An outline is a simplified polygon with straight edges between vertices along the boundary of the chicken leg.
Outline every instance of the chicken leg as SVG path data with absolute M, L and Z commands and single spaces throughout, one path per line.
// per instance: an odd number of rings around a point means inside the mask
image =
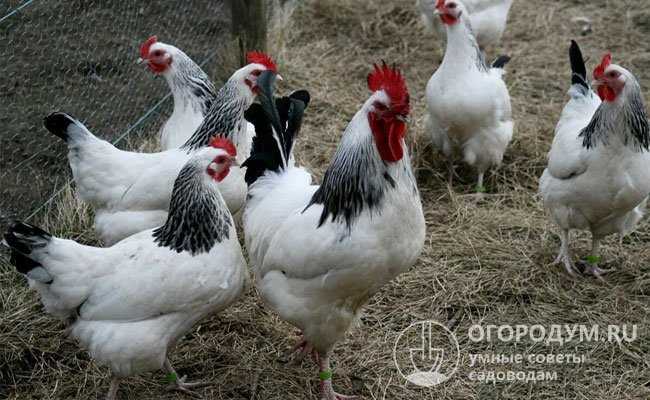
M 318 364 L 319 362 L 319 355 L 313 345 L 306 340 L 301 332 L 297 335 L 301 338 L 297 344 L 293 348 L 291 353 L 295 354 L 294 359 L 296 363 L 298 363 L 303 360 L 305 356 L 309 355 L 313 358 L 311 359 Z
M 612 271 L 614 269 L 602 269 L 597 265 L 601 262 L 600 249 L 600 239 L 593 237 L 592 240 L 592 247 L 591 254 L 582 263 L 585 267 L 585 272 L 592 275 L 601 280 L 604 280 L 602 275 Z
M 113 375 L 111 379 L 111 380 L 108 393 L 107 392 L 106 400 L 117 400 L 117 394 L 121 378 L 118 377 Z
M 170 380 L 170 385 L 168 386 L 168 390 L 174 391 L 178 391 L 194 396 L 198 395 L 190 389 L 204 387 L 210 384 L 206 382 L 186 382 L 187 376 L 179 378 L 177 373 L 171 364 L 171 363 L 167 357 L 164 364 L 164 368 L 167 373 Z
M 576 272 L 576 268 L 571 259 L 571 256 L 569 248 L 569 230 L 564 229 L 560 232 L 561 244 L 560 251 L 553 264 L 554 265 L 558 264 L 562 262 L 567 272 L 573 277 L 577 276 Z
M 319 375 L 320 381 L 321 400 L 349 400 L 358 399 L 358 396 L 348 396 L 336 393 L 333 388 L 332 379 L 332 373 L 330 368 L 329 355 L 327 354 L 325 355 L 320 355 L 319 370 L 320 370 Z

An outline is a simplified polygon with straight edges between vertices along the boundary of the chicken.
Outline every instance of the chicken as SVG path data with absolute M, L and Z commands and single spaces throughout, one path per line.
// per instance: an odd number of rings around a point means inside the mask
M 251 158 L 245 162 L 249 196 L 243 214 L 245 240 L 256 277 L 256 286 L 261 296 L 282 318 L 300 329 L 304 340 L 297 346 L 304 353 L 311 353 L 319 363 L 322 398 L 328 400 L 346 399 L 333 390 L 330 356 L 334 347 L 345 335 L 370 297 L 384 285 L 414 264 L 423 247 L 425 224 L 419 193 L 404 140 L 409 109 L 409 96 L 405 82 L 399 71 L 384 64 L 368 75 L 368 86 L 372 94 L 350 122 L 320 186 L 312 185 L 312 178 L 307 171 L 294 165 L 291 151 L 308 96 L 300 91 L 274 102 L 267 79 L 273 80 L 273 74 L 263 73 L 260 79 L 260 104 L 255 104 L 246 112 L 256 129 Z
M 205 72 L 188 56 L 178 48 L 158 41 L 156 36 L 152 36 L 141 45 L 139 62 L 147 66 L 153 74 L 163 76 L 171 90 L 174 102 L 173 112 L 169 119 L 165 122 L 160 131 L 160 146 L 162 150 L 166 150 L 181 147 L 192 135 L 200 125 L 217 95 L 216 90 L 212 82 Z M 242 150 L 246 157 L 249 155 L 250 143 L 254 134 L 254 128 L 251 123 L 246 123 L 246 136 L 247 142 Z
M 597 95 L 592 90 L 587 80 L 585 65 L 578 45 L 572 41 L 570 52 L 572 79 L 569 93 L 570 99 L 563 110 L 555 130 L 555 136 L 548 157 L 548 165 L 540 179 L 539 188 L 546 209 L 561 231 L 561 248 L 555 263 L 563 263 L 568 273 L 572 275 L 577 271 L 571 257 L 569 246 L 570 229 L 589 230 L 592 235 L 592 249 L 585 265 L 585 271 L 602 279 L 602 274 L 608 272 L 598 267 L 600 259 L 599 245 L 603 237 L 613 233 L 624 235 L 633 230 L 643 215 L 650 191 L 650 155 L 648 151 L 650 143 L 650 131 L 640 86 L 634 75 L 619 65 L 611 64 L 611 55 L 606 55 L 595 69 L 593 75 Z
M 122 151 L 107 142 L 96 137 L 82 124 L 66 114 L 55 113 L 45 118 L 45 126 L 51 132 L 66 141 L 69 149 L 68 158 L 79 196 L 95 208 L 95 231 L 104 244 L 110 245 L 135 233 L 161 225 L 166 219 L 174 179 L 193 152 L 207 145 L 209 138 L 218 134 L 233 141 L 239 162 L 243 162 L 251 150 L 245 127 L 244 111 L 254 102 L 257 90 L 256 81 L 261 71 L 276 71 L 276 66 L 269 57 L 260 53 L 251 53 L 249 58 L 250 64 L 236 71 L 220 90 L 213 102 L 206 118 L 189 140 L 181 148 L 155 153 L 142 153 Z M 219 183 L 219 188 L 232 214 L 237 213 L 244 203 L 247 189 L 242 170 L 234 165 L 228 177 Z
M 481 49 L 491 46 L 497 45 L 500 41 L 506 26 L 509 10 L 514 0 L 466 0 L 462 3 L 466 6 L 466 13 L 469 17 L 470 22 L 478 44 Z M 422 19 L 424 23 L 430 30 L 435 31 L 444 37 L 446 32 L 444 26 L 439 19 L 436 5 L 444 3 L 444 0 L 417 0 L 417 6 L 422 14 Z
M 426 122 L 426 129 L 432 136 L 433 145 L 447 157 L 450 169 L 450 185 L 453 178 L 453 159 L 459 154 L 467 164 L 477 168 L 478 174 L 477 193 L 485 192 L 483 180 L 488 167 L 500 165 L 505 151 L 512 137 L 513 125 L 509 92 L 503 79 L 503 68 L 510 58 L 506 56 L 500 56 L 491 67 L 487 66 L 477 45 L 464 5 L 456 0 L 446 0 L 438 3 L 437 10 L 447 30 L 447 45 L 443 61 L 430 79 L 426 87 L 426 96 L 428 111 Z
M 115 399 L 120 381 L 125 377 L 162 368 L 173 378 L 177 375 L 168 358 L 168 353 L 179 339 L 199 321 L 207 316 L 223 310 L 236 301 L 246 286 L 248 274 L 232 217 L 216 185 L 227 176 L 235 159 L 230 153 L 233 144 L 220 137 L 212 145 L 194 153 L 183 167 L 174 182 L 169 217 L 163 226 L 136 234 L 111 247 L 102 248 L 83 245 L 73 241 L 55 237 L 37 227 L 24 223 L 14 223 L 5 235 L 5 241 L 11 251 L 11 262 L 28 278 L 30 286 L 38 292 L 47 313 L 63 319 L 73 319 L 69 331 L 98 363 L 108 365 L 112 372 L 108 399 Z M 175 379 L 175 390 L 188 391 L 199 384 L 185 382 L 185 378 Z
M 158 41 L 156 36 L 152 36 L 141 45 L 139 62 L 145 65 L 153 74 L 163 76 L 172 92 L 174 105 L 172 114 L 160 129 L 160 143 L 163 150 L 180 147 L 186 142 L 202 122 L 210 107 L 216 95 L 216 89 L 206 73 L 188 56 L 178 48 Z

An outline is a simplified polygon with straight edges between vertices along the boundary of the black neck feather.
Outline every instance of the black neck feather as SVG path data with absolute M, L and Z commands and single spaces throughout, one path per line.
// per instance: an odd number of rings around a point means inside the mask
M 383 203 L 387 191 L 396 188 L 397 184 L 396 178 L 391 175 L 388 165 L 377 156 L 372 136 L 368 135 L 361 140 L 349 137 L 354 133 L 346 132 L 330 166 L 325 173 L 322 184 L 315 193 L 305 210 L 315 204 L 323 204 L 323 210 L 318 224 L 320 228 L 329 218 L 333 222 L 345 223 L 349 229 L 364 210 L 378 210 Z
M 167 221 L 164 225 L 154 230 L 153 234 L 154 240 L 159 246 L 167 247 L 179 253 L 185 251 L 189 252 L 193 255 L 209 252 L 215 244 L 229 238 L 229 232 L 232 222 L 230 214 L 216 187 L 204 177 L 205 171 L 195 164 L 190 162 L 184 166 L 174 184 Z
M 622 129 L 623 141 L 625 145 L 639 152 L 648 151 L 650 146 L 650 127 L 644 103 L 639 88 L 632 88 L 624 101 L 620 103 L 605 102 L 601 103 L 588 125 L 581 131 L 580 135 L 583 139 L 583 146 L 588 149 L 596 146 L 600 143 L 607 146 L 609 143 L 609 135 L 614 133 Z
M 192 107 L 197 107 L 204 116 L 208 111 L 217 93 L 216 89 L 206 73 L 192 60 L 186 56 L 184 57 L 177 57 L 174 61 L 174 65 L 178 72 L 174 74 L 171 80 L 172 90 L 182 93 L 188 97 L 192 103 Z
M 239 133 L 245 129 L 244 111 L 250 106 L 250 100 L 241 94 L 236 82 L 228 81 L 219 91 L 210 106 L 210 108 L 201 124 L 190 138 L 181 148 L 189 152 L 207 146 L 211 138 L 218 135 L 229 139 L 237 145 L 239 137 Z

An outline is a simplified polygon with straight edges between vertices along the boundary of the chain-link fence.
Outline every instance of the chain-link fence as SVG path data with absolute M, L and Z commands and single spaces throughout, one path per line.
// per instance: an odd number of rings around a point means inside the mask
M 65 111 L 79 118 L 97 135 L 108 140 L 120 142 L 118 147 L 125 147 L 124 139 L 137 143 L 137 138 L 154 136 L 166 115 L 170 114 L 172 101 L 163 78 L 156 79 L 144 68 L 136 64 L 140 44 L 152 34 L 157 34 L 160 40 L 181 48 L 206 70 L 217 84 L 238 63 L 231 49 L 229 8 L 224 1 L 207 0 L 157 1 L 89 0 L 8 0 L 0 3 L 0 225 L 2 232 L 9 219 L 30 217 L 36 213 L 66 185 L 70 178 L 65 144 L 42 127 L 42 118 L 54 110 Z

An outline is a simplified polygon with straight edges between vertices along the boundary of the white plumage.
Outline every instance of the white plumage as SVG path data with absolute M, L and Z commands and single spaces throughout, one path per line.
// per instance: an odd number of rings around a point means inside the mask
M 593 240 L 588 272 L 600 276 L 605 271 L 599 268 L 599 242 L 604 236 L 614 233 L 625 234 L 632 231 L 643 215 L 650 190 L 650 156 L 648 152 L 648 124 L 637 81 L 630 72 L 615 64 L 603 66 L 604 75 L 613 72 L 624 82 L 615 100 L 602 101 L 588 86 L 582 55 L 574 41 L 572 48 L 573 83 L 568 93 L 570 98 L 563 110 L 555 130 L 555 136 L 548 157 L 548 165 L 540 179 L 540 190 L 545 206 L 553 220 L 561 230 L 562 245 L 556 262 L 562 262 L 569 273 L 574 275 L 576 270 L 572 260 L 569 245 L 569 233 L 571 229 L 590 230 Z M 607 86 L 595 76 L 598 87 Z
M 101 248 L 83 245 L 70 240 L 53 237 L 38 228 L 18 223 L 11 228 L 5 238 L 12 250 L 12 259 L 18 270 L 30 278 L 30 286 L 38 291 L 47 312 L 61 318 L 73 318 L 69 333 L 83 345 L 94 359 L 110 368 L 114 376 L 108 398 L 114 398 L 120 378 L 164 367 L 169 373 L 174 371 L 167 359 L 168 351 L 197 321 L 232 304 L 243 291 L 247 278 L 247 269 L 236 234 L 235 225 L 209 171 L 213 167 L 217 173 L 229 167 L 232 157 L 223 149 L 208 147 L 196 153 L 183 168 L 175 184 L 172 215 L 163 227 L 133 235 L 111 247 Z M 180 389 L 192 386 L 182 381 L 177 381 Z
M 487 66 L 472 34 L 469 21 L 462 11 L 464 7 L 460 2 L 450 13 L 460 13 L 460 17 L 452 24 L 447 25 L 447 45 L 443 61 L 428 82 L 426 88 L 427 110 L 426 129 L 431 135 L 434 146 L 446 156 L 450 162 L 459 155 L 465 162 L 478 170 L 478 189 L 482 190 L 484 174 L 489 167 L 500 165 L 505 151 L 512 137 L 513 125 L 509 92 L 503 79 L 503 65 L 509 59 L 503 55 L 496 61 L 494 67 Z M 450 177 L 454 174 L 451 169 Z
M 423 246 L 425 224 L 418 192 L 406 150 L 398 160 L 383 161 L 377 149 L 368 114 L 385 115 L 390 124 L 395 123 L 393 132 L 400 131 L 403 116 L 393 117 L 391 100 L 383 90 L 377 90 L 354 117 L 343 134 L 340 146 L 321 186 L 312 185 L 311 175 L 302 168 L 293 166 L 291 162 L 276 172 L 268 170 L 249 186 L 249 197 L 243 215 L 246 243 L 256 275 L 256 285 L 261 296 L 282 318 L 301 329 L 304 339 L 303 349 L 315 351 L 320 359 L 321 372 L 327 374 L 329 370 L 329 356 L 335 344 L 342 340 L 367 300 L 385 284 L 414 264 Z M 322 397 L 329 400 L 342 398 L 333 391 L 330 378 L 322 378 Z M 406 148 L 403 139 L 390 137 L 402 149 Z M 251 158 L 256 158 L 255 140 Z M 355 199 L 362 199 L 363 204 L 355 203 Z M 258 135 L 262 131 L 256 123 Z M 385 134 L 377 131 L 378 138 Z M 272 96 L 259 96 L 263 100 Z M 390 109 L 384 114 L 379 110 Z M 284 122 L 274 126 L 285 126 Z
M 254 100 L 255 95 L 248 84 L 254 84 L 257 71 L 267 69 L 264 65 L 254 63 L 246 66 L 235 72 L 213 101 L 209 115 L 183 147 L 156 153 L 138 153 L 119 150 L 109 143 L 94 136 L 79 122 L 64 114 L 54 114 L 46 119 L 46 128 L 67 141 L 69 151 L 68 156 L 78 195 L 95 208 L 95 229 L 104 244 L 110 245 L 130 235 L 162 224 L 165 220 L 171 194 L 172 184 L 180 169 L 196 150 L 206 145 L 214 135 L 223 135 L 234 142 L 239 163 L 248 157 L 252 138 L 246 130 L 245 111 Z M 238 213 L 245 200 L 247 188 L 243 178 L 243 171 L 234 166 L 227 178 L 219 184 L 219 188 L 232 214 Z
M 509 10 L 514 0 L 464 0 L 463 3 L 465 5 L 474 34 L 481 49 L 491 46 L 497 45 L 500 41 L 506 26 Z M 429 30 L 434 31 L 444 38 L 446 33 L 445 28 L 436 12 L 436 4 L 437 0 L 416 0 L 416 4 L 422 15 L 422 21 Z
M 161 42 L 154 41 L 144 44 L 142 51 L 148 54 L 141 59 L 151 68 L 157 58 L 164 58 L 164 69 L 160 72 L 154 68 L 152 72 L 163 76 L 171 90 L 174 102 L 172 114 L 162 126 L 159 133 L 161 150 L 166 150 L 178 148 L 184 145 L 191 137 L 203 121 L 217 95 L 215 87 L 206 73 L 191 58 L 178 48 Z M 255 133 L 253 125 L 246 122 L 244 139 L 238 148 L 245 157 L 241 161 L 249 155 L 251 141 Z
M 146 65 L 152 73 L 164 77 L 171 91 L 173 98 L 173 111 L 170 117 L 164 123 L 159 132 L 161 149 L 166 150 L 181 147 L 191 136 L 202 122 L 210 106 L 216 95 L 216 89 L 206 73 L 190 57 L 177 47 L 157 41 L 157 37 L 153 36 L 143 43 L 140 50 L 141 54 L 140 62 Z

